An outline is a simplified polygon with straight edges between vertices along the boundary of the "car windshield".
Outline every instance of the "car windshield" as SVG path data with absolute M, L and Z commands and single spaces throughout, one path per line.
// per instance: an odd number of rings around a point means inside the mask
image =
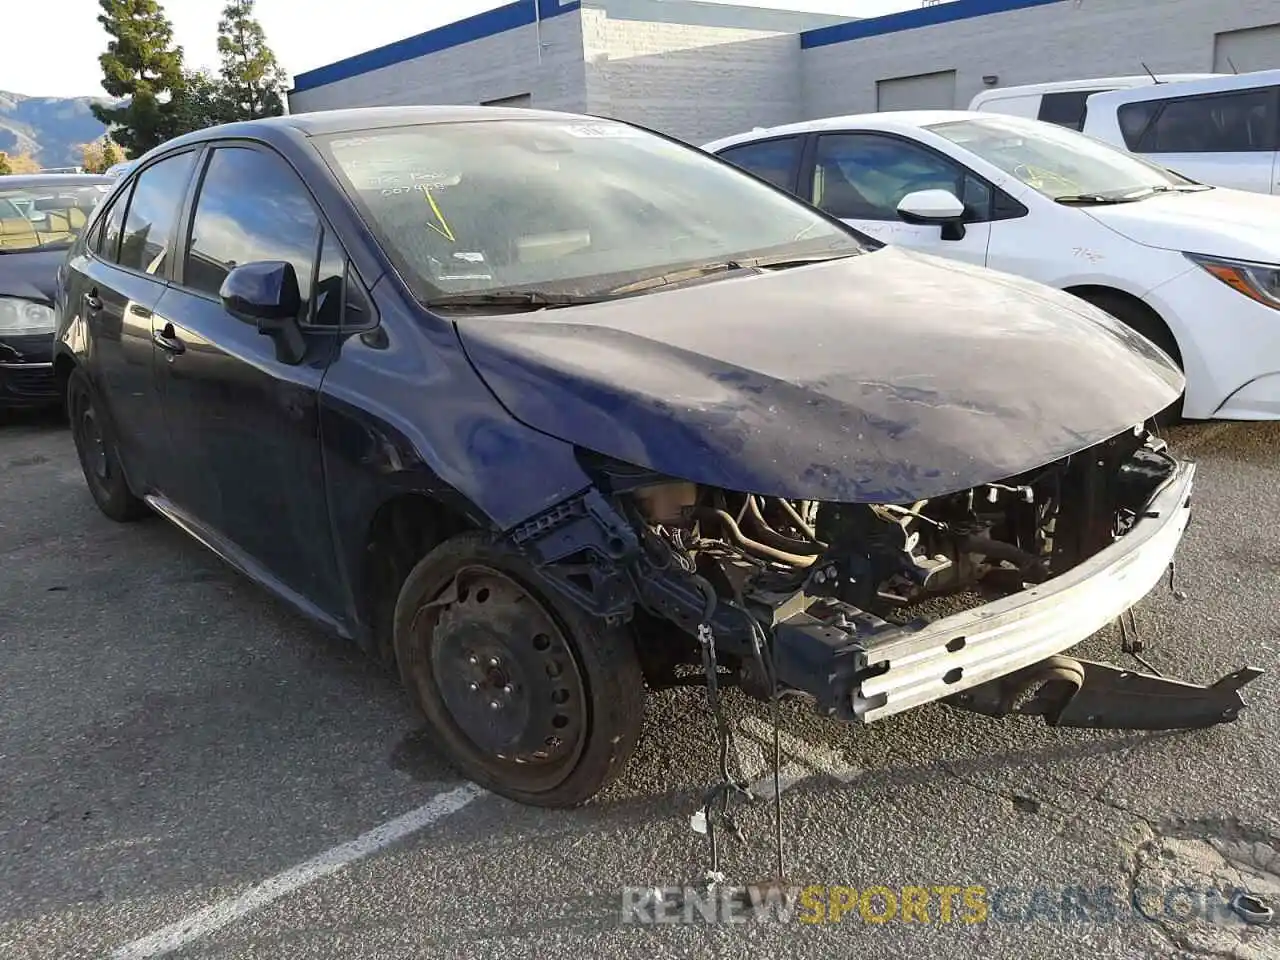
M 83 229 L 93 209 L 110 188 L 110 184 L 90 184 L 62 185 L 55 182 L 27 182 L 20 186 L 6 186 L 0 180 L 0 252 L 13 252 L 65 247 L 72 243 Z
M 992 117 L 931 124 L 928 129 L 1008 173 L 1051 199 L 1076 198 L 1098 198 L 1106 200 L 1137 199 L 1165 191 L 1194 186 L 1191 180 L 1077 132 L 1055 125 L 1009 117 Z
M 683 270 L 720 265 L 725 271 L 750 258 L 801 259 L 846 256 L 872 249 L 876 243 L 824 218 L 801 203 L 703 152 L 616 122 L 533 118 L 417 125 L 344 134 L 321 140 L 320 148 L 415 294 L 424 300 L 526 291 L 573 297 L 605 295 L 627 285 L 659 284 Z

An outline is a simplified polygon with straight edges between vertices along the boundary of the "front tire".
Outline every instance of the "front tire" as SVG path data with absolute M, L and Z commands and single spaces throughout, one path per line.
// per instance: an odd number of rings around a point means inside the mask
M 77 453 L 90 493 L 100 510 L 109 518 L 118 522 L 134 521 L 149 515 L 149 507 L 129 489 L 122 469 L 115 437 L 88 378 L 82 369 L 76 368 L 68 377 L 66 409 Z
M 566 600 L 543 589 L 533 565 L 513 547 L 470 531 L 441 543 L 415 566 L 400 591 L 394 618 L 395 651 L 402 679 L 449 759 L 467 778 L 511 800 L 543 807 L 570 807 L 584 803 L 623 772 L 634 750 L 643 724 L 644 679 L 629 631 L 593 619 Z

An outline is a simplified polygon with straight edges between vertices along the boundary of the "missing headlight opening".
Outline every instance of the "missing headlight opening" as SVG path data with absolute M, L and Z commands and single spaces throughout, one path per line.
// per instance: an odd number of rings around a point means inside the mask
M 712 878 L 720 876 L 715 819 L 736 833 L 730 801 L 749 792 L 729 770 L 730 735 L 717 691 L 730 684 L 765 702 L 793 696 L 810 699 L 820 713 L 846 722 L 869 723 L 933 700 L 993 716 L 1038 715 L 1051 725 L 1145 729 L 1196 728 L 1234 720 L 1243 704 L 1238 691 L 1259 672 L 1245 667 L 1206 687 L 1063 656 L 1062 652 L 1119 619 L 1167 575 L 1187 522 L 1195 467 L 1168 454 L 1165 443 L 1139 424 L 1080 452 L 1024 473 L 911 503 L 818 502 L 705 486 L 581 450 L 580 459 L 596 488 L 513 532 L 516 540 L 540 559 L 542 573 L 589 612 L 611 623 L 629 625 L 650 686 L 706 685 L 721 757 L 721 779 L 707 795 L 703 822 L 712 842 Z M 1138 655 L 1126 631 L 1124 652 Z

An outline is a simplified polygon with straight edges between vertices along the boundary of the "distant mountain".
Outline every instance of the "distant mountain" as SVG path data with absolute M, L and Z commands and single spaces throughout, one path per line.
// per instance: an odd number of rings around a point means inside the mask
M 110 102 L 107 98 L 83 97 L 70 98 L 34 97 L 0 91 L 0 151 L 13 155 L 28 153 L 44 167 L 53 167 L 78 165 L 82 162 L 79 145 L 101 138 L 106 128 L 91 113 L 90 104 L 96 102 Z

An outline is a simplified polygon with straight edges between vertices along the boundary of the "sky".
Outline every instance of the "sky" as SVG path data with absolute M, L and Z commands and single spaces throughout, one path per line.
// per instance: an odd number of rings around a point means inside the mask
M 504 0 L 257 0 L 257 16 L 280 63 L 291 76 L 503 4 Z M 0 90 L 35 96 L 102 96 L 101 75 L 97 60 L 108 39 L 96 18 L 100 11 L 96 0 L 3 0 L 4 35 L 19 42 L 6 43 L 0 59 Z M 216 30 L 224 0 L 161 0 L 189 68 L 217 68 Z M 754 0 L 756 5 L 867 17 L 919 6 L 919 0 Z M 747 0 L 720 0 L 743 3 Z

